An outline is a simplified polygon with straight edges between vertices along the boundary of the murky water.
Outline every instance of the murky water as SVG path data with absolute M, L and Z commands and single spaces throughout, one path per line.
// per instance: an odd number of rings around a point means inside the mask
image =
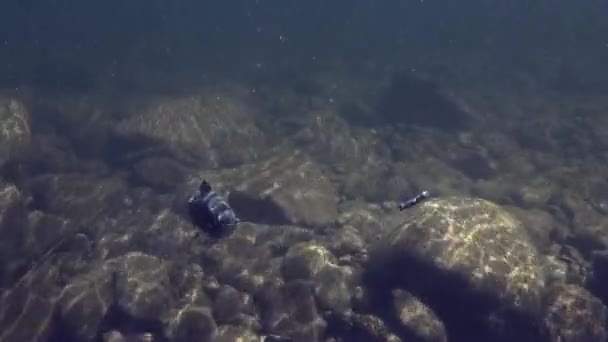
M 0 22 L 0 176 L 0 341 L 601 341 L 607 340 L 608 173 L 608 37 L 608 3 L 601 1 L 468 2 L 339 0 L 335 1 L 186 1 L 72 2 L 59 0 L 3 3 Z M 241 219 L 234 231 L 219 237 L 194 224 L 186 204 L 204 178 Z M 431 197 L 401 212 L 398 204 L 426 190 Z

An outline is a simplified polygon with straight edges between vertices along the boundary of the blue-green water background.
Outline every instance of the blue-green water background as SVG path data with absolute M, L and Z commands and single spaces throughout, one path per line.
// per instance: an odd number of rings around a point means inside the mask
M 608 25 L 604 19 L 607 9 L 604 1 L 518 1 L 508 2 L 470 1 L 464 4 L 442 1 L 260 1 L 153 1 L 105 2 L 43 1 L 7 1 L 2 12 L 2 73 L 12 82 L 37 77 L 61 87 L 62 82 L 33 74 L 32 66 L 63 63 L 84 68 L 93 74 L 106 72 L 113 65 L 120 73 L 131 63 L 142 64 L 151 70 L 202 70 L 227 75 L 251 72 L 259 63 L 266 67 L 262 73 L 269 73 L 288 63 L 294 72 L 327 67 L 328 61 L 336 61 L 361 74 L 371 62 L 380 69 L 389 63 L 405 67 L 448 69 L 436 72 L 438 77 L 457 67 L 470 69 L 476 75 L 462 76 L 473 80 L 488 71 L 492 78 L 484 81 L 504 81 L 525 73 L 544 80 L 553 77 L 561 65 L 582 77 L 605 77 L 606 71 L 602 69 L 607 52 L 605 33 Z M 193 71 L 187 74 L 196 80 L 200 75 Z

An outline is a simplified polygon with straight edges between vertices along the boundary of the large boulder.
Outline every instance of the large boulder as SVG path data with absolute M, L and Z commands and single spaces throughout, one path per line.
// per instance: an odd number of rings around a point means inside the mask
M 170 155 L 183 161 L 187 161 L 206 167 L 228 166 L 254 160 L 265 151 L 266 139 L 254 122 L 254 112 L 242 95 L 219 91 L 211 91 L 203 95 L 178 98 L 164 98 L 133 109 L 133 114 L 117 124 L 115 133 L 123 145 L 118 153 L 122 153 L 123 161 L 141 158 L 143 156 L 157 156 Z
M 461 332 L 467 329 L 484 330 L 478 326 L 486 324 L 491 315 L 538 317 L 541 307 L 541 296 L 544 290 L 545 282 L 541 259 L 520 222 L 506 211 L 493 203 L 481 199 L 452 197 L 432 199 L 409 211 L 402 224 L 396 226 L 382 237 L 373 265 L 385 271 L 384 277 L 392 286 L 404 289 L 421 298 L 446 322 L 448 330 L 457 329 Z M 465 306 L 470 314 L 464 321 L 461 311 Z M 513 323 L 507 318 L 507 323 Z

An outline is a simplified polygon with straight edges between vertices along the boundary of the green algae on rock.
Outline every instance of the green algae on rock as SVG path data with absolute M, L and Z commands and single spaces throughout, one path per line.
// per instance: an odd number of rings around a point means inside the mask
M 467 282 L 474 292 L 486 294 L 498 299 L 504 305 L 532 313 L 538 312 L 545 281 L 540 258 L 521 223 L 506 211 L 491 202 L 479 199 L 450 197 L 430 200 L 409 212 L 403 224 L 397 226 L 382 238 L 397 255 L 406 258 L 413 258 L 421 261 L 437 272 L 455 275 Z

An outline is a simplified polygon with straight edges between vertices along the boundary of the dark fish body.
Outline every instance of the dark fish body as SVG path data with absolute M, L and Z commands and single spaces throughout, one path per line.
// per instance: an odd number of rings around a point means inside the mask
M 210 186 L 204 180 L 199 189 L 200 190 L 188 199 L 188 208 L 189 214 L 194 224 L 211 235 L 217 237 L 225 236 L 232 233 L 239 221 L 234 211 L 225 199 L 220 195 L 214 191 L 212 191 Z

